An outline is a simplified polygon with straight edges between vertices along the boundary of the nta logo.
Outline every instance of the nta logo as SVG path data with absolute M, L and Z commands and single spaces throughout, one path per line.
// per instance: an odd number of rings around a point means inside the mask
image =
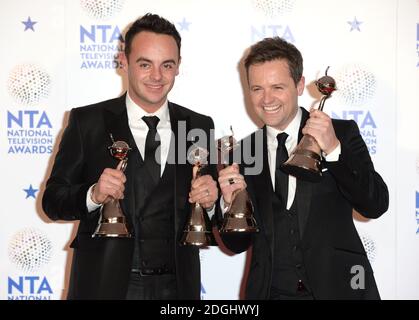
M 45 300 L 50 299 L 49 295 L 53 293 L 50 285 L 46 277 L 41 278 L 38 276 L 19 276 L 17 280 L 8 277 L 8 300 Z

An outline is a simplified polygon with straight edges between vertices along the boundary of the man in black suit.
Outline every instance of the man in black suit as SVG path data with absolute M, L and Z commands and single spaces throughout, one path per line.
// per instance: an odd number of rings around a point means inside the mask
M 376 299 L 380 298 L 369 261 L 353 221 L 353 209 L 367 218 L 379 218 L 388 208 L 388 189 L 381 177 L 375 170 L 367 148 L 354 121 L 334 120 L 321 111 L 313 109 L 309 112 L 298 106 L 298 98 L 304 91 L 303 62 L 301 54 L 296 47 L 280 38 L 265 38 L 252 46 L 245 60 L 245 66 L 253 110 L 265 125 L 241 142 L 242 149 L 263 150 L 260 154 L 254 154 L 262 167 L 261 173 L 257 175 L 246 174 L 246 170 L 255 165 L 247 166 L 234 164 L 219 172 L 219 182 L 223 196 L 221 203 L 224 212 L 228 211 L 233 191 L 247 188 L 255 208 L 255 218 L 261 231 L 253 236 L 247 235 L 223 234 L 223 241 L 233 252 L 242 252 L 253 244 L 249 275 L 247 282 L 246 299 Z M 317 140 L 323 155 L 323 175 L 320 183 L 307 182 L 283 173 L 279 168 L 304 134 L 309 134 Z
M 179 72 L 181 37 L 173 24 L 158 15 L 148 14 L 132 24 L 125 37 L 125 50 L 121 61 L 128 78 L 128 92 L 119 98 L 72 110 L 55 161 L 43 198 L 43 209 L 52 220 L 80 220 L 77 235 L 70 247 L 74 248 L 68 299 L 200 299 L 200 272 L 199 249 L 194 246 L 183 246 L 179 243 L 190 209 L 190 203 L 198 202 L 211 213 L 218 195 L 218 187 L 212 176 L 208 174 L 192 179 L 192 166 L 187 160 L 187 152 L 197 134 L 200 139 L 193 142 L 210 150 L 212 119 L 168 101 L 167 97 Z M 101 206 L 112 199 L 119 199 L 126 216 L 128 227 L 134 238 L 92 238 L 99 220 Z M 125 174 L 116 168 L 118 162 L 109 155 L 108 147 L 114 141 L 126 141 L 131 149 Z

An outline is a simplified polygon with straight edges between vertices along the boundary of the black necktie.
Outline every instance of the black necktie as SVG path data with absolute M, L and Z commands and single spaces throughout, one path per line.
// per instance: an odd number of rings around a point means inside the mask
M 288 153 L 285 144 L 288 134 L 284 132 L 277 135 L 278 145 L 276 155 L 276 159 L 275 182 L 275 191 L 278 196 L 282 201 L 282 209 L 286 209 L 288 194 L 288 174 L 284 173 L 280 168 L 280 165 L 287 161 L 288 157 Z
M 160 178 L 160 165 L 161 161 L 160 148 L 158 150 L 158 154 L 156 154 L 156 150 L 160 145 L 160 139 L 159 135 L 157 131 L 157 125 L 160 119 L 156 116 L 145 116 L 141 118 L 143 119 L 147 125 L 149 129 L 146 138 L 145 148 L 144 163 L 151 176 L 154 182 L 154 186 L 157 185 Z

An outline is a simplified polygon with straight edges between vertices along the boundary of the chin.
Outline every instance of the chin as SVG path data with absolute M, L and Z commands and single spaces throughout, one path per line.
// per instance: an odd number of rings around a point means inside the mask
M 281 120 L 283 119 L 273 119 L 268 117 L 264 117 L 264 123 L 265 123 L 270 126 L 273 127 L 277 127 L 282 123 Z

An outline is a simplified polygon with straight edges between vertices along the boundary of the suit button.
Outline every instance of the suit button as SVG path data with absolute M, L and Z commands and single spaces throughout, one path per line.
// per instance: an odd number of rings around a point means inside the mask
M 299 269 L 303 266 L 301 264 L 297 264 L 294 266 L 298 269 Z
M 291 236 L 292 235 L 295 233 L 294 229 L 291 229 L 290 232 Z
M 142 264 L 143 266 L 147 266 L 148 265 L 148 261 L 144 260 L 143 259 Z
M 297 251 L 297 246 L 293 246 L 293 251 Z

